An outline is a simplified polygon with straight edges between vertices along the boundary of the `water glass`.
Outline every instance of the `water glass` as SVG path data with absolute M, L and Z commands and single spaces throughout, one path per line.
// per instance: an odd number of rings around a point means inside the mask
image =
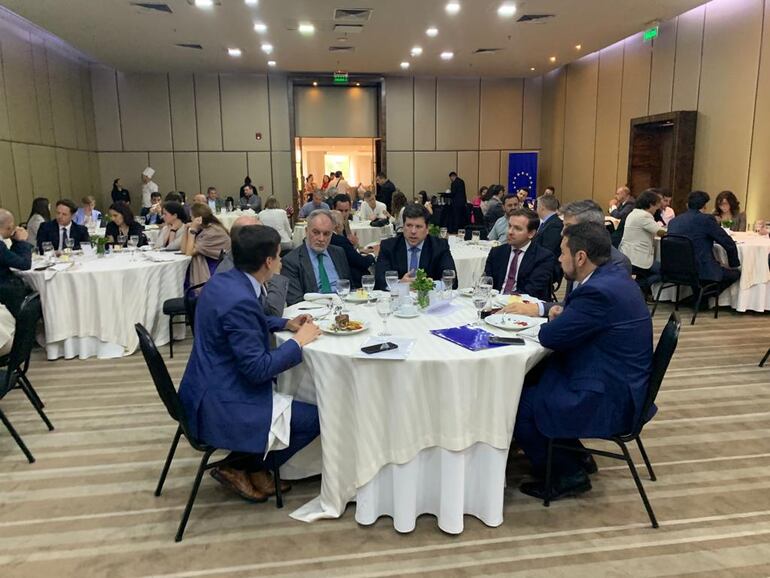
M 483 292 L 488 296 L 490 296 L 492 291 L 493 285 L 493 281 L 492 277 L 488 276 L 481 276 L 477 285 L 477 289 Z
M 473 294 L 472 298 L 472 302 L 477 311 L 477 318 L 474 324 L 477 327 L 481 327 L 482 325 L 481 313 L 487 305 L 488 301 L 488 294 L 480 288 L 477 288 Z
M 43 254 L 47 261 L 52 262 L 55 258 L 55 253 L 53 245 L 51 242 L 42 242 L 42 248 Z
M 479 243 L 480 241 L 480 231 L 476 230 L 472 231 L 472 239 L 473 243 Z
M 138 246 L 139 242 L 139 236 L 135 235 L 131 235 L 128 240 L 128 249 L 130 252 L 133 260 L 135 256 L 135 252 Z
M 338 295 L 343 303 L 343 309 L 344 307 L 344 303 L 351 290 L 351 285 L 349 280 L 343 279 L 338 279 L 336 286 L 336 290 Z
M 464 228 L 460 228 L 457 233 L 458 237 L 462 240 L 465 240 L 465 230 Z
M 447 239 L 448 237 L 448 229 L 445 227 L 441 227 L 439 230 L 439 235 L 441 239 Z
M 399 277 L 397 271 L 385 271 L 385 280 L 389 291 L 394 291 L 399 283 Z
M 375 284 L 375 279 L 374 275 L 363 275 L 362 278 L 362 288 L 366 291 L 367 295 L 367 306 L 371 302 L 372 296 L 372 292 L 374 288 Z
M 382 336 L 390 336 L 387 325 L 387 320 L 393 313 L 398 302 L 388 294 L 382 294 L 377 301 L 376 308 L 378 313 L 382 319 L 383 323 L 383 328 L 379 335 Z
M 442 273 L 442 282 L 444 287 L 445 295 L 445 299 L 451 300 L 453 295 L 453 291 L 454 283 L 456 276 L 456 272 L 453 270 L 444 270 Z
M 71 255 L 74 247 L 74 240 L 70 238 L 68 238 L 65 242 L 65 246 L 63 252 L 63 254 L 67 255 Z

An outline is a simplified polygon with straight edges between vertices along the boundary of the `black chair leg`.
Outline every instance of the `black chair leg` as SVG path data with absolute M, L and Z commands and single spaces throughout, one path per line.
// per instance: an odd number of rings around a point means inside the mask
M 16 382 L 19 383 L 22 390 L 40 417 L 47 427 L 49 431 L 53 431 L 54 427 L 43 410 L 38 403 L 39 398 L 36 398 L 30 391 L 26 385 L 22 380 Z
M 281 486 L 281 481 L 279 467 L 273 467 L 273 473 L 276 495 L 276 507 L 280 509 L 283 507 L 283 500 Z
M 691 321 L 691 325 L 694 325 L 696 320 L 703 294 L 703 290 L 702 288 L 698 290 L 698 294 L 694 305 L 694 309 L 693 316 Z
M 179 441 L 182 433 L 181 425 L 177 430 L 174 437 L 170 448 L 155 491 L 155 495 L 156 497 L 161 495 L 162 490 L 167 474 L 169 470 Z
M 174 319 L 173 315 L 169 315 L 169 342 L 170 358 L 173 358 L 173 344 L 174 340 L 173 329 L 173 319 Z
M 639 436 L 637 436 L 636 441 L 643 459 L 646 467 L 648 471 L 651 481 L 656 481 L 656 476 L 649 460 L 645 449 Z
M 29 463 L 34 463 L 35 459 L 25 444 L 20 436 L 11 423 L 6 417 L 4 413 L 0 409 L 0 420 L 6 427 L 17 444 L 25 455 Z
M 622 442 L 618 441 L 618 444 L 621 448 L 627 464 L 630 470 L 649 517 L 653 528 L 658 528 L 659 526 L 656 518 L 643 486 L 626 445 Z
M 770 356 L 770 349 L 768 349 L 768 350 L 762 359 L 759 364 L 759 367 L 763 367 Z
M 552 472 L 552 462 L 553 440 L 550 438 L 548 442 L 547 453 L 545 488 L 545 493 L 543 503 L 544 507 L 549 507 L 551 498 L 552 488 L 551 482 Z
M 675 311 L 678 311 L 678 307 L 680 299 L 680 285 L 678 284 L 676 285 L 675 304 Z
M 715 305 L 714 310 L 715 308 L 715 314 L 713 318 L 718 319 L 719 309 L 719 298 L 720 294 L 718 292 L 715 297 Z
M 42 400 L 39 396 L 26 375 L 26 370 L 19 372 L 19 377 L 26 386 L 29 391 L 34 397 L 37 403 L 38 407 L 45 408 L 45 405 Z
M 659 303 L 660 297 L 662 293 L 664 283 L 661 283 L 655 299 L 655 301 L 651 314 L 652 317 L 654 317 L 657 307 Z
M 179 542 L 181 541 L 200 485 L 205 471 L 208 460 L 215 450 L 212 449 L 205 452 L 201 460 L 189 498 L 187 503 L 175 538 L 175 542 Z

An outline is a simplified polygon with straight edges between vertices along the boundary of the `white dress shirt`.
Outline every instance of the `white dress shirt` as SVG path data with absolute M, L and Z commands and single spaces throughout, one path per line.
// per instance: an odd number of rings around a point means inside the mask
M 282 244 L 292 242 L 292 231 L 286 211 L 279 208 L 273 209 L 264 209 L 257 215 L 263 225 L 271 227 L 278 231 Z
M 635 209 L 627 216 L 619 250 L 629 258 L 633 266 L 643 269 L 649 269 L 653 266 L 655 249 L 654 240 L 657 233 L 663 227 L 654 220 L 654 216 L 645 209 Z
M 151 197 L 152 193 L 157 193 L 159 190 L 158 185 L 153 181 L 151 180 L 146 183 L 142 183 L 142 207 L 147 208 L 151 207 Z
M 360 212 L 360 219 L 363 221 L 370 221 L 376 219 L 388 218 L 386 214 L 387 210 L 385 204 L 379 201 L 376 201 L 374 210 L 366 201 L 361 203 Z

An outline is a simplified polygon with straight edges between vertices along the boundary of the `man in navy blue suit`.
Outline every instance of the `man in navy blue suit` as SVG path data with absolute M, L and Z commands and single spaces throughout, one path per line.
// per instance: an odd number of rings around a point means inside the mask
M 568 440 L 578 447 L 580 438 L 605 437 L 627 433 L 640 417 L 647 391 L 652 359 L 652 322 L 641 292 L 625 270 L 610 262 L 611 237 L 602 224 L 586 222 L 564 228 L 560 260 L 566 278 L 574 281 L 574 288 L 566 299 L 562 310 L 551 310 L 551 321 L 540 328 L 539 343 L 554 352 L 538 368 L 540 374 L 536 384 L 523 389 L 515 425 L 514 438 L 532 463 L 535 478 L 541 477 L 545 472 L 548 439 Z M 592 489 L 585 466 L 596 467 L 593 461 L 586 462 L 581 453 L 554 449 L 552 457 L 553 471 L 552 499 L 578 494 Z M 538 480 L 520 485 L 521 492 L 542 499 L 544 495 L 544 480 Z
M 315 340 L 321 332 L 308 316 L 302 315 L 290 320 L 265 315 L 263 308 L 265 285 L 281 269 L 280 236 L 273 228 L 259 225 L 239 227 L 232 237 L 232 252 L 235 269 L 213 276 L 201 292 L 196 309 L 194 346 L 180 386 L 179 392 L 193 435 L 211 446 L 232 451 L 230 466 L 212 469 L 213 477 L 245 499 L 255 502 L 265 501 L 276 490 L 265 464 L 279 466 L 319 435 L 319 421 L 316 407 L 273 392 L 273 382 L 277 375 L 302 362 L 302 347 Z M 296 334 L 274 350 L 270 350 L 270 332 L 291 330 Z
M 89 234 L 87 228 L 74 222 L 73 218 L 77 208 L 73 201 L 66 199 L 59 199 L 56 204 L 56 214 L 55 219 L 41 224 L 37 236 L 37 245 L 39 250 L 42 250 L 43 243 L 47 242 L 51 242 L 56 251 L 63 251 L 69 238 L 74 242 L 74 249 L 79 250 L 81 243 L 90 241 Z

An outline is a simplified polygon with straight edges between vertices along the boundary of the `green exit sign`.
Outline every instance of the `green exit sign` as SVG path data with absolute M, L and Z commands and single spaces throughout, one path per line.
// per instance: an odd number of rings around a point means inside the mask
M 654 39 L 658 36 L 659 32 L 659 28 L 658 26 L 654 26 L 654 27 L 647 29 L 644 33 L 643 39 L 645 42 L 650 41 Z
M 337 84 L 344 84 L 348 83 L 348 73 L 346 72 L 335 72 L 333 76 L 333 82 Z

